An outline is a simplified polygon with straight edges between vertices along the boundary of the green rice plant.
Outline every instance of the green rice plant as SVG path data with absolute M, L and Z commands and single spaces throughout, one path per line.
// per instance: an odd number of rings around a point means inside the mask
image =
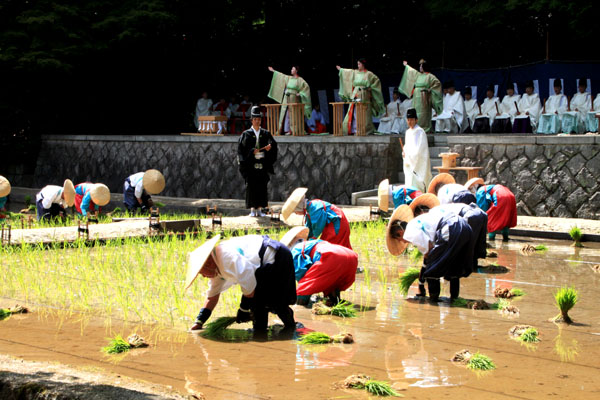
M 528 343 L 536 343 L 540 341 L 539 337 L 539 333 L 536 328 L 532 327 L 530 327 L 524 331 L 518 339 L 523 342 Z
M 402 395 L 395 391 L 387 382 L 374 380 L 370 380 L 365 383 L 364 388 L 369 393 L 379 396 L 384 396 L 382 397 L 388 396 L 401 397 Z
M 117 354 L 125 352 L 131 349 L 131 347 L 129 343 L 123 339 L 120 335 L 116 335 L 115 338 L 111 339 L 108 346 L 102 348 L 102 352 L 109 354 Z
M 409 254 L 409 258 L 413 263 L 417 263 L 422 259 L 423 255 L 419 250 L 417 247 L 413 247 L 410 251 Z
M 353 318 L 357 316 L 357 312 L 353 305 L 345 300 L 343 300 L 331 308 L 331 314 L 335 316 Z
M 8 318 L 11 314 L 11 313 L 8 309 L 4 309 L 0 308 L 0 320 L 2 320 Z
M 526 293 L 521 289 L 518 288 L 514 288 L 510 290 L 510 293 L 512 297 L 524 296 Z
M 540 251 L 543 252 L 548 250 L 548 247 L 546 245 L 540 244 L 541 245 L 536 245 L 535 248 L 536 251 Z
M 155 201 L 154 204 L 156 207 L 161 208 L 165 207 L 165 204 L 161 202 L 157 201 Z
M 410 288 L 414 281 L 418 279 L 420 273 L 419 269 L 413 267 L 409 267 L 408 269 L 403 272 L 400 276 L 400 293 L 405 296 L 407 295 Z
M 570 236 L 574 242 L 573 245 L 575 247 L 583 247 L 582 243 L 581 245 L 581 240 L 583 236 L 581 229 L 576 226 L 574 226 L 570 229 L 569 234 Z
M 489 357 L 484 355 L 477 351 L 467 362 L 467 368 L 473 370 L 482 370 L 480 371 L 492 370 L 496 368 L 495 364 L 493 362 Z
M 332 342 L 332 338 L 328 335 L 324 333 L 320 332 L 311 332 L 304 335 L 300 338 L 298 342 L 301 344 L 327 344 Z
M 510 305 L 510 301 L 507 299 L 503 298 L 499 298 L 496 302 L 491 305 L 491 308 L 494 309 L 501 311 Z
M 24 195 L 24 203 L 26 207 L 30 207 L 28 206 L 32 205 L 32 197 L 30 195 L 26 195 L 25 197 Z
M 214 339 L 219 338 L 223 338 L 226 330 L 230 326 L 236 322 L 236 317 L 227 317 L 223 316 L 218 318 L 214 321 L 206 325 L 201 333 L 201 336 Z
M 574 307 L 578 300 L 578 291 L 571 287 L 562 287 L 554 294 L 556 306 L 561 313 L 554 317 L 554 321 L 562 321 L 569 324 L 573 322 L 571 318 L 569 317 L 568 312 Z
M 457 298 L 452 300 L 451 305 L 451 306 L 456 307 L 467 307 L 468 302 L 466 299 L 459 297 Z

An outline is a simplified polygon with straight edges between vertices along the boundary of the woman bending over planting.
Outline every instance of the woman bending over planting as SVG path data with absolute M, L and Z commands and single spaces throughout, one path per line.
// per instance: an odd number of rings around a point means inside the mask
M 94 214 L 101 211 L 101 207 L 104 206 L 110 202 L 110 191 L 106 185 L 99 183 L 93 184 L 95 183 L 84 182 L 86 183 L 81 183 L 75 186 L 75 194 L 74 205 L 77 213 L 85 217 L 90 213 Z
M 198 274 L 209 279 L 209 287 L 206 301 L 191 330 L 200 330 L 208 319 L 219 300 L 220 294 L 234 285 L 239 283 L 242 293 L 242 298 L 237 314 L 237 322 L 246 322 L 253 321 L 254 332 L 266 332 L 268 323 L 268 313 L 273 312 L 281 319 L 287 329 L 295 329 L 294 313 L 289 306 L 295 303 L 296 297 L 293 260 L 290 251 L 283 243 L 271 239 L 267 236 L 251 235 L 233 238 L 219 243 L 220 235 L 216 235 L 190 254 L 186 288 L 191 284 Z
M 425 280 L 428 284 L 430 300 L 435 302 L 439 301 L 440 287 L 440 277 L 450 281 L 450 292 L 451 300 L 458 298 L 460 286 L 460 278 L 467 276 L 472 272 L 474 249 L 474 241 L 472 229 L 464 218 L 449 210 L 436 210 L 441 207 L 435 207 L 428 212 L 420 215 L 415 218 L 410 206 L 402 205 L 394 211 L 387 228 L 386 239 L 388 250 L 393 255 L 400 255 L 411 242 L 423 255 L 423 266 L 419 275 L 419 291 L 418 296 L 425 296 Z
M 479 178 L 468 181 L 466 185 L 471 192 L 476 194 L 477 204 L 488 216 L 488 225 L 489 239 L 494 240 L 497 233 L 502 233 L 503 241 L 509 241 L 509 228 L 517 226 L 517 213 L 516 200 L 514 194 L 506 187 L 502 185 L 485 185 L 483 179 Z
M 350 242 L 350 228 L 349 223 L 343 211 L 336 206 L 323 200 L 315 199 L 308 201 L 305 196 L 308 188 L 297 188 L 286 201 L 282 209 L 282 214 L 285 221 L 293 213 L 304 215 L 306 220 L 305 225 L 309 230 L 308 239 L 321 239 L 325 241 L 352 249 Z

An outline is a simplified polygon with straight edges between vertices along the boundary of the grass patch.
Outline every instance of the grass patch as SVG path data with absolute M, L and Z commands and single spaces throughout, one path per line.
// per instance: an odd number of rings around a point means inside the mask
M 479 370 L 483 371 L 492 370 L 496 368 L 496 367 L 492 360 L 488 356 L 484 355 L 479 352 L 475 352 L 472 356 L 467 363 L 467 368 L 473 370 Z
M 400 293 L 405 296 L 407 295 L 410 288 L 414 282 L 414 281 L 418 279 L 420 272 L 418 268 L 410 267 L 400 275 L 400 280 L 399 284 L 400 288 Z

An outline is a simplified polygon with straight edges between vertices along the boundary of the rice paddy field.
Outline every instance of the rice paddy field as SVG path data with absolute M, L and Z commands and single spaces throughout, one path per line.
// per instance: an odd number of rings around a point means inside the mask
M 312 314 L 310 308 L 294 305 L 295 319 L 309 329 L 332 336 L 350 332 L 355 343 L 301 344 L 297 334 L 287 336 L 274 328 L 267 338 L 254 338 L 247 331 L 251 324 L 233 324 L 232 331 L 244 333 L 217 340 L 187 331 L 203 303 L 208 281 L 199 278 L 187 292 L 183 292 L 187 254 L 205 241 L 207 233 L 107 241 L 93 247 L 81 241 L 65 247 L 31 246 L 0 246 L 0 309 L 25 304 L 32 313 L 7 315 L 0 323 L 0 353 L 41 361 L 56 361 L 80 367 L 110 370 L 123 375 L 171 387 L 182 393 L 214 399 L 279 398 L 307 399 L 376 398 L 376 394 L 337 385 L 351 375 L 366 374 L 374 381 L 386 381 L 394 391 L 408 398 L 439 398 L 443 396 L 470 396 L 474 398 L 600 398 L 600 314 L 596 303 L 600 274 L 594 266 L 600 263 L 600 245 L 586 242 L 581 249 L 565 241 L 522 239 L 489 243 L 497 256 L 481 260 L 478 272 L 461 281 L 461 301 L 451 304 L 447 299 L 435 304 L 416 298 L 416 282 L 403 294 L 400 275 L 410 268 L 420 268 L 422 257 L 411 249 L 402 257 L 390 257 L 385 247 L 385 223 L 378 221 L 352 225 L 351 244 L 360 257 L 356 283 L 341 296 L 356 308 L 356 318 Z M 136 331 L 151 345 L 113 356 L 100 350 L 117 334 L 125 338 Z M 223 294 L 210 320 L 235 315 L 241 294 L 236 286 Z M 561 311 L 554 296 L 563 288 L 574 288 L 576 295 L 560 301 L 571 305 L 568 314 L 574 323 L 551 322 Z M 509 332 L 516 324 L 536 328 L 535 340 L 516 339 Z M 451 360 L 464 349 L 476 358 L 463 363 Z M 269 237 L 280 238 L 285 231 L 270 230 Z M 540 250 L 522 251 L 527 243 Z M 442 295 L 447 296 L 448 288 L 443 284 Z M 502 291 L 508 298 L 494 297 Z M 271 315 L 271 326 L 279 322 Z

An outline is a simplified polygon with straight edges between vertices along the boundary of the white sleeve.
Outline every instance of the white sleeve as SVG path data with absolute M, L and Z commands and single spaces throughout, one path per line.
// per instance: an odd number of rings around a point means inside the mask
M 218 276 L 213 278 L 210 278 L 209 283 L 209 287 L 207 293 L 207 297 L 213 297 L 223 292 L 232 286 L 233 282 L 226 281 L 223 277 Z
M 48 196 L 45 195 L 42 201 L 42 205 L 44 209 L 50 209 L 54 200 L 55 196 L 56 195 Z
M 143 192 L 144 188 L 143 187 L 143 178 L 139 180 L 135 187 L 135 196 L 136 198 L 141 199 Z
M 404 240 L 408 241 L 418 248 L 419 251 L 424 255 L 428 253 L 429 249 L 429 244 L 430 240 L 429 237 L 425 231 L 422 226 L 422 222 L 418 219 L 414 219 L 409 222 L 403 236 Z
M 255 272 L 258 266 L 253 264 L 246 258 L 240 254 L 234 251 L 222 251 L 220 269 L 222 269 L 221 274 L 225 280 L 240 284 L 243 295 L 249 295 L 256 289 L 257 281 L 256 283 Z

